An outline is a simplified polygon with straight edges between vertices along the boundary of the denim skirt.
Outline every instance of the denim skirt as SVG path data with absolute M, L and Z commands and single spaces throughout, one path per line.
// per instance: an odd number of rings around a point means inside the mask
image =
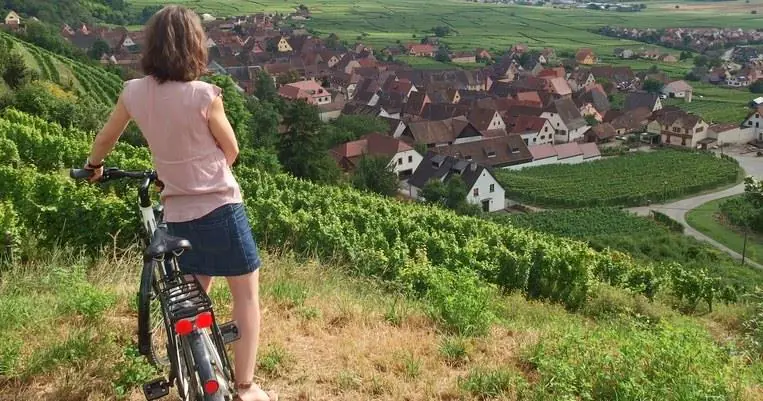
M 260 267 L 261 262 L 255 242 L 243 203 L 233 203 L 219 207 L 203 217 L 186 222 L 174 223 L 167 223 L 169 233 L 174 236 L 185 238 L 190 241 L 192 249 L 182 253 L 178 259 L 180 270 L 187 273 L 211 276 L 236 276 L 252 273 Z

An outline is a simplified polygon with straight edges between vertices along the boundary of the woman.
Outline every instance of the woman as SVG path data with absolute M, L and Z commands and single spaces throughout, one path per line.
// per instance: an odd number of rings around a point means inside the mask
M 128 81 L 108 121 L 96 137 L 85 168 L 94 170 L 93 182 L 103 174 L 103 161 L 112 149 L 130 120 L 134 120 L 147 140 L 155 168 L 164 185 L 162 196 L 165 220 L 171 234 L 189 239 L 194 249 L 180 256 L 181 270 L 195 276 L 208 293 L 214 276 L 225 276 L 233 297 L 233 315 L 242 336 L 233 344 L 237 397 L 240 401 L 270 401 L 278 399 L 275 394 L 265 392 L 258 386 L 252 384 L 259 338 L 260 314 L 258 291 L 258 269 L 261 263 L 242 202 L 240 190 L 230 168 L 240 151 L 232 128 L 226 117 L 219 87 L 196 80 L 206 71 L 207 55 L 205 35 L 197 15 L 184 7 L 168 6 L 153 16 L 146 27 L 146 43 L 141 64 L 146 77 Z

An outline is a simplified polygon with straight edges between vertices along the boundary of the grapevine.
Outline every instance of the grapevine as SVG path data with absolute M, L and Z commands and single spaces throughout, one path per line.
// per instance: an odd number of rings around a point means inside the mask
M 603 206 L 637 206 L 686 196 L 734 182 L 739 178 L 740 170 L 737 162 L 729 158 L 720 158 L 711 153 L 674 150 L 653 151 L 574 165 L 557 164 L 528 168 L 517 171 L 501 170 L 496 176 L 506 189 L 506 195 L 531 204 L 544 206 L 569 208 Z

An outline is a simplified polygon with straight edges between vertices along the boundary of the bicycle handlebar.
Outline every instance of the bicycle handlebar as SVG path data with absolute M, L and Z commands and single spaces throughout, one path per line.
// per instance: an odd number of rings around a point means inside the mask
M 148 178 L 154 181 L 158 179 L 155 171 L 126 171 L 115 168 L 104 168 L 103 176 L 97 181 L 104 182 L 115 179 L 126 178 L 141 179 Z M 85 169 L 77 169 L 73 168 L 69 170 L 71 179 L 89 179 L 93 174 L 93 170 Z
M 103 174 L 98 180 L 99 183 L 122 178 L 141 179 L 141 182 L 138 189 L 139 198 L 141 207 L 151 207 L 151 201 L 148 190 L 152 182 L 158 187 L 160 192 L 164 189 L 164 184 L 159 180 L 156 172 L 152 170 L 144 171 L 126 171 L 113 167 L 104 169 Z M 72 168 L 70 171 L 70 178 L 78 180 L 87 179 L 93 176 L 93 170 L 87 169 L 78 169 Z

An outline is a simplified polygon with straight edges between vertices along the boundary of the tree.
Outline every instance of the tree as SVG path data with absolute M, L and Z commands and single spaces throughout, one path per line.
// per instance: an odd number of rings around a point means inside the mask
M 279 85 L 285 85 L 290 83 L 297 82 L 299 81 L 301 77 L 300 78 L 299 72 L 293 69 L 290 69 L 287 73 L 279 75 L 277 78 L 277 81 Z
M 361 158 L 358 166 L 352 178 L 352 183 L 355 188 L 362 190 L 373 192 L 378 194 L 393 197 L 397 192 L 399 182 L 397 174 L 395 173 L 388 157 L 376 157 L 366 156 Z
M 687 72 L 684 77 L 685 80 L 692 81 L 698 81 L 702 78 L 699 76 L 698 76 L 696 72 L 692 70 L 692 71 Z
M 280 137 L 278 130 L 280 116 L 275 105 L 270 102 L 261 100 L 249 99 L 246 106 L 251 114 L 248 129 L 252 137 L 251 142 L 252 147 L 257 148 L 269 149 L 274 151 L 278 148 Z
M 334 33 L 332 33 L 324 40 L 324 44 L 327 48 L 331 49 L 335 49 L 338 48 L 340 44 L 340 40 L 338 36 Z
M 648 73 L 651 74 L 656 74 L 660 72 L 659 68 L 657 65 L 653 65 L 648 69 Z
M 441 45 L 438 49 L 437 53 L 435 55 L 435 60 L 441 62 L 446 63 L 451 61 L 450 54 L 448 49 L 447 46 Z
M 643 84 L 643 85 L 642 89 L 648 92 L 653 93 L 658 93 L 662 90 L 663 86 L 663 84 L 661 81 L 653 79 L 646 79 Z
M 25 64 L 23 57 L 15 52 L 11 54 L 6 62 L 2 77 L 8 86 L 12 89 L 18 89 L 27 79 L 30 73 Z
M 104 54 L 108 54 L 111 50 L 109 46 L 106 42 L 101 39 L 97 39 L 93 44 L 91 48 L 88 52 L 89 57 L 95 60 L 100 60 Z
M 264 101 L 271 101 L 275 99 L 278 95 L 274 82 L 272 78 L 268 73 L 261 69 L 257 74 L 255 80 L 254 90 L 254 94 L 259 100 Z
M 703 55 L 699 55 L 694 58 L 694 65 L 698 67 L 703 67 L 708 65 L 709 58 L 707 56 Z
M 285 169 L 297 177 L 304 178 L 323 183 L 335 183 L 339 181 L 340 171 L 336 164 L 326 151 L 325 143 L 321 136 L 321 129 L 323 124 L 320 120 L 317 108 L 301 100 L 288 103 L 285 111 L 283 121 L 288 130 L 282 135 L 278 148 L 279 159 Z
M 439 180 L 434 179 L 427 182 L 422 189 L 420 194 L 423 199 L 428 203 L 433 204 L 438 204 L 445 207 L 446 189 L 445 184 Z
M 680 60 L 681 61 L 692 58 L 692 53 L 689 51 L 682 51 L 680 54 L 679 58 Z
M 749 90 L 753 93 L 763 93 L 763 79 L 759 79 L 752 84 L 750 85 Z
M 451 32 L 451 28 L 448 26 L 437 26 L 433 28 L 432 27 L 432 32 L 438 37 L 443 37 L 448 36 Z
M 594 115 L 590 114 L 588 115 L 586 115 L 585 118 L 587 125 L 592 126 L 592 127 L 597 125 L 600 123 L 599 122 Z
M 343 115 L 329 123 L 325 134 L 328 148 L 332 147 L 345 142 L 357 140 L 364 135 L 372 133 L 386 133 L 389 129 L 388 123 L 379 117 L 359 115 Z

